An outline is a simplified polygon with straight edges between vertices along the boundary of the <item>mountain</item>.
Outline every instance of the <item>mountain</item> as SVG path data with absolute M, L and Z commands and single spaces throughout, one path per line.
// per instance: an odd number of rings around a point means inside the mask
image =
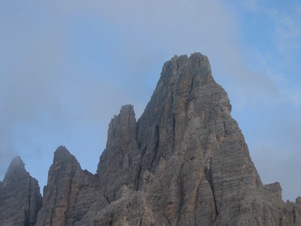
M 280 183 L 264 185 L 250 157 L 247 145 L 238 124 L 231 116 L 231 105 L 226 92 L 213 78 L 208 58 L 199 53 L 195 53 L 190 56 L 176 56 L 164 64 L 160 79 L 151 98 L 139 120 L 135 118 L 134 108 L 131 104 L 123 106 L 119 114 L 112 119 L 109 125 L 107 145 L 100 158 L 96 174 L 94 175 L 82 169 L 76 158 L 62 145 L 55 151 L 53 163 L 48 174 L 48 182 L 43 191 L 43 204 L 24 210 L 27 214 L 17 223 L 13 223 L 12 213 L 21 214 L 14 201 L 23 200 L 33 190 L 27 189 L 23 198 L 17 189 L 5 189 L 8 179 L 14 175 L 14 166 L 10 167 L 4 181 L 0 183 L 1 199 L 0 208 L 8 212 L 1 213 L 0 222 L 10 222 L 5 225 L 68 226 L 97 225 L 101 226 L 120 225 L 139 225 L 143 226 L 160 225 L 187 225 L 216 226 L 236 225 L 273 226 L 301 226 L 301 197 L 297 198 L 295 202 L 283 202 Z M 10 183 L 16 188 L 21 181 L 17 180 Z M 22 172 L 31 178 L 28 174 L 23 167 Z M 26 219 L 34 219 L 30 225 Z M 40 196 L 35 193 L 35 198 Z
M 20 157 L 17 157 L 12 160 L 4 179 L 0 184 L 0 226 L 16 226 L 20 225 L 29 226 L 34 226 L 36 222 L 37 214 L 42 204 L 42 198 L 40 193 L 40 189 L 37 180 L 31 177 L 25 169 L 24 164 Z

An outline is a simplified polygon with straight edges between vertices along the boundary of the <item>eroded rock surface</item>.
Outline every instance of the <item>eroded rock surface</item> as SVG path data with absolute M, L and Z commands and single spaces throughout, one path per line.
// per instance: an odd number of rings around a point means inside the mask
M 90 173 L 81 169 L 80 165 L 74 156 L 70 154 L 68 150 L 63 146 L 61 146 L 55 151 L 53 163 L 48 174 L 48 181 L 47 185 L 44 189 L 43 198 L 43 206 L 39 212 L 36 225 L 41 226 L 56 226 L 79 225 L 92 225 L 93 216 L 87 218 L 89 210 L 93 214 L 100 207 L 104 206 L 108 202 L 102 196 L 98 178 Z
M 112 174 L 108 173 L 105 177 L 114 176 L 109 187 L 113 187 L 115 192 L 122 188 L 126 188 L 129 198 L 122 197 L 103 210 L 101 214 L 96 217 L 98 222 L 105 222 L 107 216 L 111 216 L 109 224 L 124 225 L 136 225 L 128 214 L 133 212 L 137 213 L 144 225 L 272 225 L 298 225 L 298 210 L 297 204 L 290 203 L 286 204 L 282 201 L 280 184 L 263 185 L 249 154 L 248 148 L 236 121 L 231 116 L 231 106 L 227 95 L 223 88 L 215 82 L 212 76 L 208 58 L 198 53 L 189 56 L 176 56 L 165 64 L 159 81 L 152 97 L 141 117 L 135 125 L 135 120 L 127 120 L 129 127 L 121 120 L 123 113 L 113 119 L 110 125 L 107 148 L 101 158 L 99 167 L 111 164 L 119 164 L 119 168 Z M 121 165 L 127 157 L 123 156 L 136 156 L 133 166 L 130 161 L 126 172 L 139 170 L 138 174 L 131 173 L 132 182 L 128 183 L 122 175 L 118 181 L 116 175 L 123 172 Z M 111 131 L 126 131 L 122 129 L 136 127 L 137 132 L 133 129 L 124 139 L 121 132 L 114 133 Z M 106 163 L 102 163 L 103 156 L 114 155 L 118 152 L 122 153 L 116 157 L 106 158 Z M 102 179 L 103 171 L 98 170 L 99 179 Z M 137 199 L 138 200 L 145 205 L 137 207 Z M 141 208 L 144 212 L 143 217 L 139 215 Z M 129 201 L 133 211 L 129 211 Z M 105 185 L 108 180 L 104 179 Z M 137 182 L 137 186 L 132 186 Z
M 119 191 L 122 185 L 126 185 L 131 189 L 136 189 L 138 181 L 140 166 L 140 161 L 141 157 L 139 152 L 136 138 L 137 128 L 135 114 L 132 105 L 126 105 L 121 108 L 120 114 L 112 119 L 109 125 L 107 145 L 100 158 L 98 166 L 97 174 L 102 184 L 105 196 L 109 202 L 113 201 L 120 197 L 120 193 Z
M 49 171 L 48 182 L 44 190 L 43 205 L 39 212 L 36 224 L 40 226 L 90 225 L 107 226 L 140 225 L 144 226 L 159 225 L 172 225 L 233 226 L 237 225 L 268 226 L 301 226 L 301 197 L 297 198 L 295 202 L 283 202 L 280 183 L 263 185 L 249 154 L 247 145 L 237 123 L 231 116 L 231 106 L 226 91 L 213 79 L 208 58 L 199 53 L 195 53 L 190 56 L 176 56 L 164 64 L 160 79 L 155 90 L 140 119 L 136 121 L 133 105 L 123 105 L 119 114 L 113 118 L 109 125 L 107 145 L 100 158 L 96 175 L 82 170 L 78 162 L 65 147 L 60 147 L 56 150 L 53 163 Z M 0 186 L 4 186 L 5 179 Z
M 38 212 L 41 207 L 42 203 L 42 199 L 39 186 L 37 180 L 31 177 L 24 167 L 24 164 L 20 157 L 17 157 L 12 160 L 4 179 L 0 184 L 0 225 L 7 226 L 34 226 Z

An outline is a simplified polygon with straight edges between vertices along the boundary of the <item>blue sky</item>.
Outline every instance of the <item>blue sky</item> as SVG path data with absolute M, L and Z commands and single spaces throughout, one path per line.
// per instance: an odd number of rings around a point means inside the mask
M 225 88 L 229 95 L 233 108 L 232 115 L 238 122 L 249 146 L 251 156 L 264 183 L 279 181 L 282 186 L 284 199 L 294 200 L 301 192 L 301 181 L 297 180 L 301 167 L 301 138 L 300 134 L 301 120 L 301 2 L 296 0 L 280 1 L 276 0 L 214 1 L 177 0 L 149 1 L 138 0 L 124 1 L 66 1 L 0 1 L 0 179 L 4 176 L 9 161 L 16 155 L 20 155 L 31 175 L 38 179 L 42 188 L 46 184 L 48 170 L 52 162 L 54 152 L 57 146 L 64 145 L 74 154 L 83 168 L 95 173 L 100 154 L 105 147 L 108 124 L 113 115 L 118 114 L 121 106 L 129 103 L 134 105 L 137 118 L 140 116 L 154 89 L 164 63 L 174 55 L 188 54 L 200 52 L 209 57 L 215 80 Z

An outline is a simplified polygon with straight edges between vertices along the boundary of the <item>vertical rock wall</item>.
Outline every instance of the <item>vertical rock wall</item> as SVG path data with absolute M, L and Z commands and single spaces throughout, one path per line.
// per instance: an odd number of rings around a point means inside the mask
M 24 164 L 20 157 L 16 157 L 16 158 L 12 160 L 4 179 L 0 184 L 0 225 L 7 226 L 34 226 L 36 222 L 36 218 L 42 204 L 42 198 L 40 194 L 40 189 L 37 180 L 31 177 L 25 169 Z

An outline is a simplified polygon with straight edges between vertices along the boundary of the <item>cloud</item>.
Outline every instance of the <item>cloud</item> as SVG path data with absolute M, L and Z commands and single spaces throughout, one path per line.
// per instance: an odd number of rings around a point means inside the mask
M 266 125 L 272 124 L 262 131 L 256 131 L 262 138 L 252 144 L 253 158 L 262 179 L 266 183 L 271 183 L 275 181 L 280 181 L 283 189 L 283 196 L 285 200 L 288 199 L 293 200 L 300 195 L 300 182 L 296 178 L 296 173 L 300 171 L 299 159 L 301 158 L 300 148 L 301 142 L 298 135 L 301 122 L 298 116 L 300 113 L 291 114 L 289 118 L 283 118 L 283 116 L 279 115 L 274 116 L 272 120 L 266 120 Z M 280 110 L 286 115 L 285 110 Z
M 273 19 L 275 28 L 274 32 L 276 47 L 277 45 L 277 49 L 280 53 L 284 54 L 289 51 L 290 53 L 293 52 L 297 51 L 299 52 L 301 48 L 301 45 L 299 41 L 301 37 L 301 24 L 296 21 L 299 21 L 301 17 L 295 14 L 290 14 L 277 11 L 276 11 L 272 13 L 271 18 Z
M 149 65 L 145 68 L 151 68 L 151 64 L 159 60 L 163 62 L 175 54 L 189 54 L 196 51 L 202 52 L 209 56 L 217 80 L 227 83 L 226 87 L 232 92 L 234 97 L 239 97 L 238 104 L 243 105 L 251 99 L 257 98 L 261 100 L 263 95 L 270 98 L 277 95 L 277 89 L 275 86 L 274 81 L 263 73 L 254 70 L 246 64 L 243 54 L 240 48 L 239 29 L 230 12 L 220 1 L 201 2 L 191 1 L 183 2 L 179 1 L 173 2 L 169 1 L 151 2 L 132 1 L 133 5 L 122 2 L 106 2 L 93 7 L 99 9 L 98 15 L 105 15 L 106 19 L 114 23 L 114 28 L 118 29 L 118 33 L 122 38 L 125 47 L 118 53 L 127 65 L 135 65 L 132 72 L 135 79 L 139 79 L 145 70 L 139 70 L 139 65 Z M 160 71 L 159 66 L 156 71 Z
M 77 124 L 96 124 L 105 128 L 111 116 L 118 113 L 120 105 L 127 103 L 134 103 L 140 115 L 156 83 L 163 63 L 175 54 L 189 54 L 195 51 L 201 51 L 209 56 L 215 69 L 218 64 L 229 80 L 238 84 L 237 93 L 245 93 L 245 99 L 253 93 L 252 89 L 245 89 L 246 86 L 258 89 L 258 83 L 264 90 L 266 86 L 272 86 L 269 81 L 251 72 L 241 59 L 241 54 L 236 44 L 237 28 L 230 14 L 219 1 L 201 2 L 192 1 L 182 2 L 178 1 L 146 2 L 134 1 L 127 3 L 121 1 L 85 2 L 63 2 L 55 1 L 51 3 L 22 4 L 17 6 L 12 2 L 1 9 L 2 18 L 0 23 L 1 33 L 6 34 L 0 37 L 1 57 L 4 66 L 1 70 L 1 123 L 5 122 L 3 129 L 9 138 L 1 139 L 1 143 L 10 143 L 11 149 L 17 152 L 15 143 L 32 139 L 29 135 L 23 135 L 22 139 L 16 136 L 16 128 L 22 125 L 24 130 L 30 130 L 33 126 L 42 127 L 49 127 L 47 121 L 51 121 L 54 128 L 72 128 Z M 52 134 L 45 131 L 45 136 Z M 149 96 L 142 95 L 145 91 Z M 149 80 L 154 81 L 149 85 Z
M 163 1 L 63 1 L 21 3 L 1 3 L 0 12 L 0 35 L 0 57 L 3 67 L 0 67 L 0 145 L 0 161 L 4 162 L 10 160 L 10 155 L 21 154 L 30 172 L 44 184 L 47 171 L 52 159 L 52 154 L 56 145 L 65 144 L 79 160 L 84 168 L 94 172 L 98 161 L 97 159 L 105 145 L 106 133 L 109 122 L 113 115 L 118 113 L 121 105 L 130 103 L 134 105 L 138 118 L 142 112 L 154 89 L 164 62 L 174 55 L 187 54 L 194 52 L 201 52 L 209 57 L 215 79 L 228 91 L 234 107 L 234 116 L 238 115 L 239 122 L 244 131 L 255 129 L 254 134 L 246 134 L 257 150 L 271 150 L 278 145 L 265 143 L 262 139 L 255 141 L 258 137 L 256 130 L 264 128 L 266 115 L 260 114 L 266 107 L 291 109 L 291 106 L 283 104 L 289 99 L 297 107 L 300 102 L 300 94 L 298 85 L 289 91 L 292 86 L 286 73 L 279 69 L 279 61 L 274 60 L 281 54 L 275 51 L 262 52 L 260 47 L 253 49 L 253 54 L 245 50 L 250 47 L 241 37 L 243 21 L 237 21 L 241 18 L 234 16 L 228 5 L 221 1 L 176 1 L 167 0 Z M 269 31 L 273 42 L 282 53 L 298 44 L 300 26 L 292 15 L 277 11 L 270 12 L 262 10 L 256 1 L 248 1 L 247 7 L 255 14 L 259 12 L 265 16 L 269 13 L 269 18 L 273 23 L 273 29 Z M 284 111 L 282 115 L 278 116 L 277 121 L 284 121 L 289 112 Z M 284 146 L 291 138 L 287 136 L 280 146 Z M 269 125 L 267 133 L 277 129 Z M 248 115 L 249 109 L 253 109 L 254 115 Z M 294 146 L 292 154 L 298 149 Z M 252 126 L 249 121 L 255 121 Z M 263 142 L 263 146 L 258 145 Z
M 9 132 L 11 131 L 8 131 L 6 126 L 1 123 L 0 126 L 0 134 L 1 138 L 0 147 L 0 179 L 1 181 L 4 176 L 9 163 L 8 161 L 13 158 L 16 153 L 13 150 L 11 146 L 13 141 L 11 138 Z

